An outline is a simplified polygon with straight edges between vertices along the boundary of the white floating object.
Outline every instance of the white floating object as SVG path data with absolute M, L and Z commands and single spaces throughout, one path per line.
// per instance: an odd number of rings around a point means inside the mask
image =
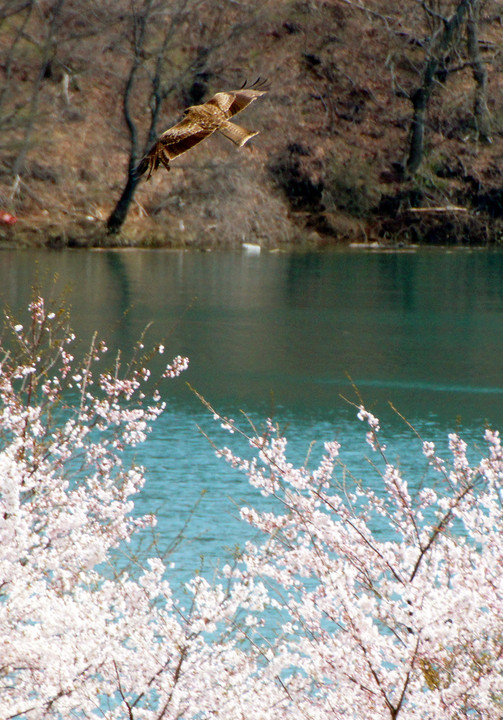
M 261 251 L 261 246 L 257 244 L 247 243 L 242 243 L 242 247 L 244 251 L 250 254 L 259 254 Z

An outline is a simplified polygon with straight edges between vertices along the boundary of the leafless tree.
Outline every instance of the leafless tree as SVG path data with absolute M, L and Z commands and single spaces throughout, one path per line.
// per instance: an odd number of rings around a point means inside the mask
M 139 180 L 135 172 L 140 154 L 140 143 L 138 133 L 138 126 L 133 114 L 132 105 L 137 88 L 139 74 L 147 75 L 148 80 L 147 96 L 150 118 L 146 141 L 143 146 L 144 150 L 152 143 L 155 137 L 158 118 L 162 102 L 176 87 L 173 83 L 165 84 L 165 66 L 167 62 L 167 54 L 171 47 L 171 42 L 175 39 L 177 30 L 183 22 L 183 16 L 188 4 L 188 0 L 180 0 L 169 14 L 162 12 L 156 0 L 146 0 L 139 9 L 133 3 L 133 11 L 131 17 L 131 49 L 132 59 L 123 94 L 123 115 L 129 133 L 130 145 L 126 184 L 107 222 L 107 228 L 110 233 L 117 232 L 125 220 Z M 158 47 L 153 51 L 148 48 L 151 41 L 151 27 L 159 28 L 159 20 L 164 26 Z
M 43 100 L 55 94 L 45 92 L 46 81 L 63 80 L 63 94 L 68 102 L 71 69 L 65 63 L 68 41 L 79 44 L 84 36 L 98 32 L 98 25 L 89 24 L 89 15 L 93 14 L 93 0 L 48 0 L 41 2 L 34 0 L 5 0 L 0 5 L 0 76 L 2 80 L 0 84 L 0 128 L 3 134 L 0 142 L 16 152 L 9 160 L 8 172 L 16 182 L 25 170 L 27 156 L 33 145 L 33 137 L 41 117 L 48 109 L 43 107 Z M 76 20 L 85 30 L 75 31 Z
M 113 234 L 119 231 L 125 220 L 140 179 L 135 171 L 139 160 L 148 150 L 157 136 L 159 115 L 164 101 L 176 93 L 189 104 L 200 101 L 205 93 L 207 80 L 216 73 L 212 68 L 212 57 L 253 21 L 254 11 L 253 4 L 239 3 L 238 19 L 235 14 L 236 9 L 229 0 L 214 3 L 210 8 L 201 0 L 178 0 L 168 5 L 158 0 L 143 0 L 142 5 L 134 4 L 131 16 L 131 60 L 123 94 L 123 115 L 129 136 L 129 153 L 126 182 L 121 194 L 106 223 L 108 233 Z M 135 111 L 141 97 L 143 107 L 148 107 L 148 128 L 143 133 L 144 141 L 139 140 L 141 121 Z M 204 9 L 204 23 L 200 20 Z
M 413 106 L 413 114 L 409 132 L 407 156 L 405 166 L 408 176 L 414 175 L 419 168 L 423 159 L 426 114 L 429 101 L 434 89 L 445 81 L 450 73 L 461 68 L 449 68 L 449 59 L 460 51 L 461 39 L 466 32 L 468 55 L 468 61 L 460 66 L 470 65 L 476 84 L 474 108 L 474 119 L 480 139 L 489 141 L 489 125 L 487 107 L 487 74 L 480 55 L 478 30 L 480 17 L 480 0 L 459 0 L 450 17 L 442 13 L 441 1 L 429 0 L 421 2 L 430 26 L 430 37 L 426 45 L 427 49 L 422 72 L 421 83 L 409 96 Z
M 489 114 L 487 104 L 488 82 L 488 75 L 485 63 L 481 57 L 479 35 L 479 28 L 481 4 L 479 0 L 473 0 L 467 22 L 467 44 L 468 54 L 472 69 L 473 77 L 476 85 L 473 112 L 478 136 L 481 141 L 487 143 L 491 143 L 491 134 Z
M 12 93 L 12 89 L 13 67 L 18 47 L 27 27 L 34 9 L 34 0 L 28 0 L 22 4 L 14 5 L 8 0 L 6 0 L 0 9 L 0 30 L 7 21 L 12 25 L 13 29 L 12 33 L 5 38 L 1 62 L 3 74 L 3 80 L 2 87 L 0 91 L 0 128 L 4 128 L 9 127 L 16 113 L 16 108 L 11 108 L 7 107 L 7 102 Z
M 13 167 L 13 174 L 16 178 L 23 167 L 30 144 L 35 126 L 37 115 L 37 110 L 42 82 L 47 70 L 48 64 L 53 53 L 61 20 L 61 12 L 66 0 L 56 0 L 46 12 L 45 32 L 42 37 L 39 48 L 40 55 L 39 70 L 33 83 L 28 108 L 28 119 L 24 131 L 24 136 L 21 143 L 20 148 Z

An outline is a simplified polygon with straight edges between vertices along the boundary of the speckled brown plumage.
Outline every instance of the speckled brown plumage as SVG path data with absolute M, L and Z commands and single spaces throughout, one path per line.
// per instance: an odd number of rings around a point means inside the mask
M 136 174 L 140 176 L 147 172 L 147 181 L 161 164 L 169 171 L 169 161 L 190 149 L 216 131 L 222 134 L 240 147 L 257 134 L 229 121 L 229 119 L 244 109 L 252 102 L 267 92 L 266 83 L 260 79 L 248 88 L 244 87 L 238 90 L 217 93 L 204 104 L 189 107 L 185 110 L 183 119 L 160 135 L 158 139 L 141 161 L 136 170 Z

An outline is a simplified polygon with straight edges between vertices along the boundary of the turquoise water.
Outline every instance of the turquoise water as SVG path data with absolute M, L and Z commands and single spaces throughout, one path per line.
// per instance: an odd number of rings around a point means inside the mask
M 238 503 L 261 505 L 265 500 L 248 486 L 246 480 L 219 460 L 198 425 L 218 444 L 231 441 L 246 453 L 246 445 L 224 434 L 184 381 L 188 381 L 220 412 L 246 422 L 241 410 L 259 425 L 270 414 L 286 431 L 294 461 L 302 462 L 315 439 L 314 459 L 323 440 L 335 438 L 343 443 L 342 457 L 364 480 L 372 483 L 362 425 L 347 400 L 358 401 L 353 382 L 371 411 L 380 416 L 391 459 L 397 459 L 415 482 L 424 470 L 413 430 L 388 406 L 390 401 L 424 438 L 445 446 L 447 433 L 458 429 L 477 454 L 485 423 L 503 426 L 503 253 L 480 251 L 367 252 L 348 250 L 326 254 L 259 254 L 124 250 L 118 251 L 0 252 L 0 297 L 17 313 L 27 305 L 35 278 L 47 288 L 57 273 L 59 288 L 68 285 L 74 330 L 87 343 L 95 330 L 126 353 L 149 321 L 151 342 L 162 340 L 167 348 L 163 360 L 180 353 L 191 357 L 188 373 L 165 386 L 168 409 L 145 444 L 135 450 L 136 459 L 147 467 L 148 482 L 139 502 L 139 509 L 158 512 L 160 548 L 166 548 L 177 535 L 201 493 L 205 493 L 185 534 L 187 539 L 174 555 L 181 576 L 199 567 L 201 554 L 209 567 L 247 536 L 236 517 Z

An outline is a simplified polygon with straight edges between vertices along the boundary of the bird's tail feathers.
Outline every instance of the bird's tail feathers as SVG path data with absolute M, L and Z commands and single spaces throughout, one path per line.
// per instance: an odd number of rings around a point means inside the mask
M 162 148 L 160 150 L 156 146 L 146 155 L 145 155 L 135 169 L 134 174 L 136 178 L 139 178 L 148 171 L 146 179 L 148 181 L 154 171 L 158 169 L 159 165 L 161 164 L 169 171 L 170 169 L 169 158 Z
M 258 134 L 258 131 L 250 131 L 236 124 L 229 121 L 227 121 L 218 127 L 218 131 L 234 143 L 240 147 L 253 137 Z

